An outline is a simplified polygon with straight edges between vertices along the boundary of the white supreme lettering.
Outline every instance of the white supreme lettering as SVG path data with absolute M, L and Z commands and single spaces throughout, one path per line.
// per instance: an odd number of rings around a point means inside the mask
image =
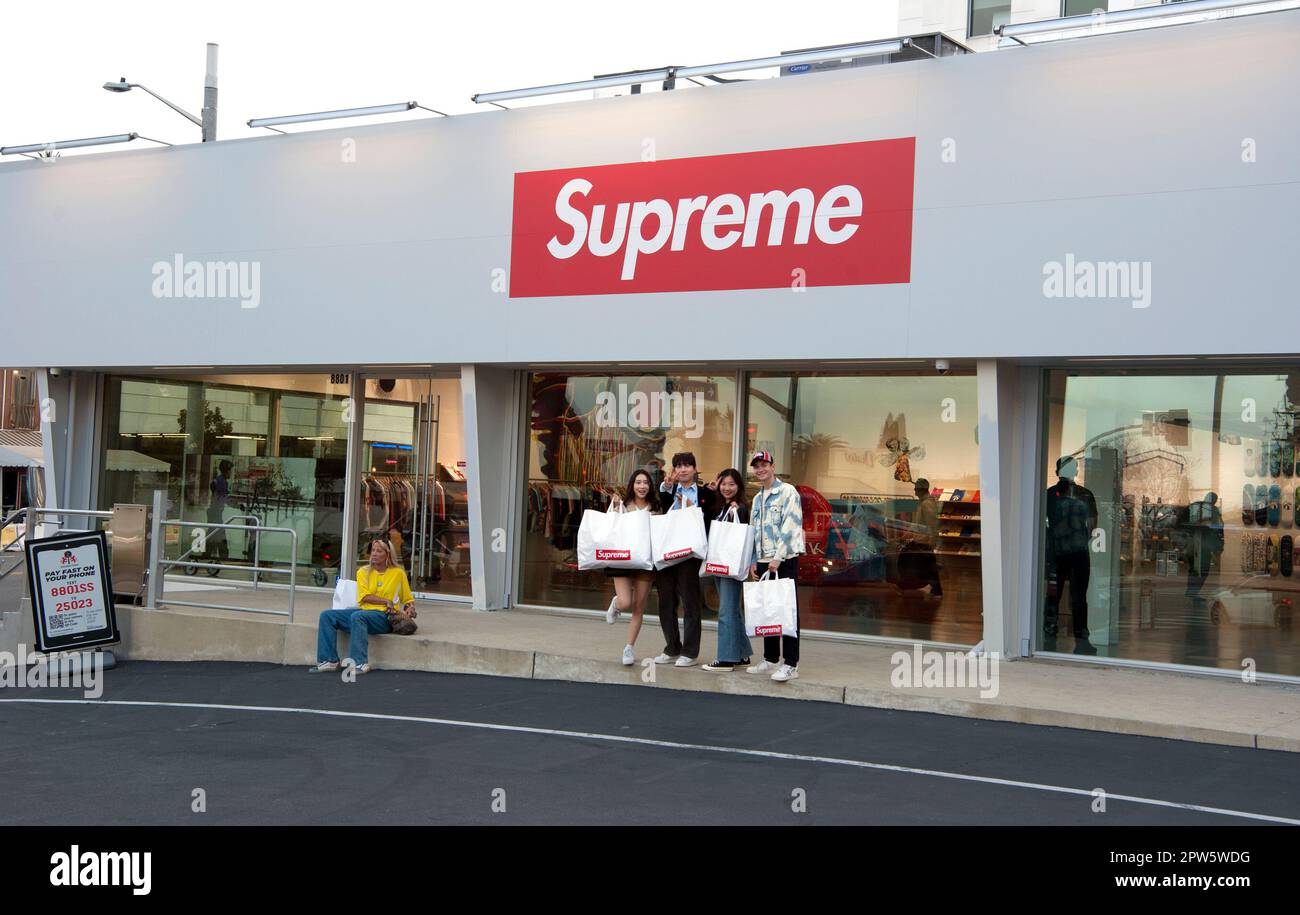
M 555 215 L 573 234 L 564 242 L 557 233 L 545 246 L 552 257 L 561 260 L 571 258 L 585 248 L 597 257 L 608 257 L 622 250 L 621 280 L 634 280 L 639 258 L 664 251 L 681 252 L 693 238 L 710 251 L 724 251 L 738 244 L 745 249 L 758 246 L 764 211 L 770 211 L 766 246 L 806 245 L 814 235 L 821 244 L 840 245 L 856 234 L 863 211 L 862 193 L 854 184 L 835 185 L 816 200 L 811 189 L 803 187 L 788 192 L 780 189 L 750 194 L 748 201 L 734 193 L 680 198 L 675 206 L 663 198 L 614 204 L 614 216 L 606 237 L 605 221 L 610 205 L 596 204 L 587 213 L 574 204 L 575 197 L 587 198 L 593 189 L 591 181 L 575 177 L 561 186 L 555 201 Z M 698 228 L 692 235 L 692 217 L 699 213 Z M 793 209 L 795 213 L 793 231 L 786 231 Z

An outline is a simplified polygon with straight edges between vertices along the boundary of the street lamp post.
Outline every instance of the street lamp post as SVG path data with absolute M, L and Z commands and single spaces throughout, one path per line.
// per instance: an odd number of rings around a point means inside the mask
M 121 93 L 136 88 L 141 89 L 186 118 L 201 129 L 202 142 L 216 141 L 217 127 L 217 70 L 218 44 L 208 42 L 207 47 L 204 94 L 204 106 L 202 110 L 202 118 L 197 117 L 153 91 L 143 84 L 128 82 L 123 76 L 119 81 L 103 83 L 103 88 L 108 91 Z

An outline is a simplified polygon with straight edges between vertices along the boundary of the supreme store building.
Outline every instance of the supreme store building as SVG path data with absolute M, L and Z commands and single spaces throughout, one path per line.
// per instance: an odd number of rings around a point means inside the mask
M 0 298 L 7 312 L 0 366 L 37 368 L 41 395 L 58 406 L 42 424 L 47 505 L 100 509 L 166 492 L 173 518 L 293 528 L 302 583 L 325 587 L 352 571 L 375 536 L 392 541 L 418 595 L 496 610 L 604 611 L 612 592 L 604 573 L 578 571 L 575 537 L 584 510 L 605 507 L 638 468 L 660 481 L 675 452 L 693 452 L 703 483 L 734 466 L 751 482 L 747 455 L 765 449 L 801 495 L 807 548 L 798 565 L 802 631 L 809 637 L 911 641 L 1238 675 L 1248 660 L 1262 676 L 1300 678 L 1300 437 L 1293 270 L 1300 196 L 1300 12 L 1283 12 L 1033 46 L 396 123 L 0 165 Z M 204 552 L 234 566 L 252 560 L 251 538 L 233 530 Z M 261 562 L 288 560 L 289 541 L 265 539 Z

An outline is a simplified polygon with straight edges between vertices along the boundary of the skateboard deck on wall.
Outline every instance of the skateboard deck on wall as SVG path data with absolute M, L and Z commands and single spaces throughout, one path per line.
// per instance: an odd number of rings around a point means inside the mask
M 1254 491 L 1255 487 L 1251 484 L 1245 484 L 1243 491 L 1242 514 L 1242 521 L 1244 525 L 1251 526 L 1254 522 Z
M 1268 573 L 1272 576 L 1278 575 L 1279 571 L 1279 551 L 1277 538 L 1270 536 L 1267 540 L 1267 567 Z
M 1281 513 L 1280 511 L 1281 487 L 1277 484 L 1272 484 L 1268 489 L 1267 513 L 1269 526 L 1273 527 L 1277 527 L 1280 522 Z
M 1267 503 L 1268 485 L 1261 483 L 1256 487 L 1255 498 L 1255 509 L 1256 507 L 1255 522 L 1256 525 L 1262 527 L 1267 524 Z
M 1267 537 L 1263 534 L 1257 534 L 1255 538 L 1254 551 L 1254 571 L 1259 572 L 1267 572 Z
M 1273 478 L 1278 478 L 1281 474 L 1281 444 L 1277 441 L 1272 441 L 1269 446 L 1269 475 Z
M 1282 444 L 1281 461 L 1281 469 L 1283 477 L 1292 477 L 1295 459 L 1294 446 L 1292 442 L 1287 441 Z
M 1294 548 L 1293 539 L 1290 535 L 1286 535 L 1281 538 L 1280 545 L 1280 566 L 1281 576 L 1290 577 L 1293 571 L 1293 552 Z
M 1292 528 L 1294 519 L 1294 509 L 1288 494 L 1290 490 L 1283 490 L 1283 500 L 1281 508 L 1281 521 L 1282 527 L 1288 529 Z
M 1270 465 L 1270 443 L 1266 440 L 1261 440 L 1258 449 L 1259 460 L 1258 464 L 1259 472 L 1259 476 L 1266 477 L 1269 475 Z
M 1246 439 L 1243 466 L 1243 472 L 1246 478 L 1252 478 L 1256 475 L 1257 461 L 1254 442 L 1250 439 Z

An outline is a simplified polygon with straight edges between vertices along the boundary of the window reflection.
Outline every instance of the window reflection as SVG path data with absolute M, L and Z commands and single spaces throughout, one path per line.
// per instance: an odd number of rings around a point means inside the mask
M 970 644 L 982 639 L 982 595 L 976 382 L 972 375 L 867 375 L 816 373 L 764 373 L 751 376 L 746 430 L 748 451 L 764 449 L 774 453 L 778 477 L 797 486 L 802 498 L 807 551 L 799 563 L 800 612 L 803 628 Z
M 1240 670 L 1245 663 L 1264 673 L 1300 674 L 1300 649 L 1292 625 L 1292 608 L 1300 583 L 1296 570 L 1297 496 L 1295 415 L 1300 376 L 1280 373 L 1233 374 L 1195 373 L 1142 375 L 1049 372 L 1047 477 L 1044 594 L 1038 622 L 1039 649 Z

